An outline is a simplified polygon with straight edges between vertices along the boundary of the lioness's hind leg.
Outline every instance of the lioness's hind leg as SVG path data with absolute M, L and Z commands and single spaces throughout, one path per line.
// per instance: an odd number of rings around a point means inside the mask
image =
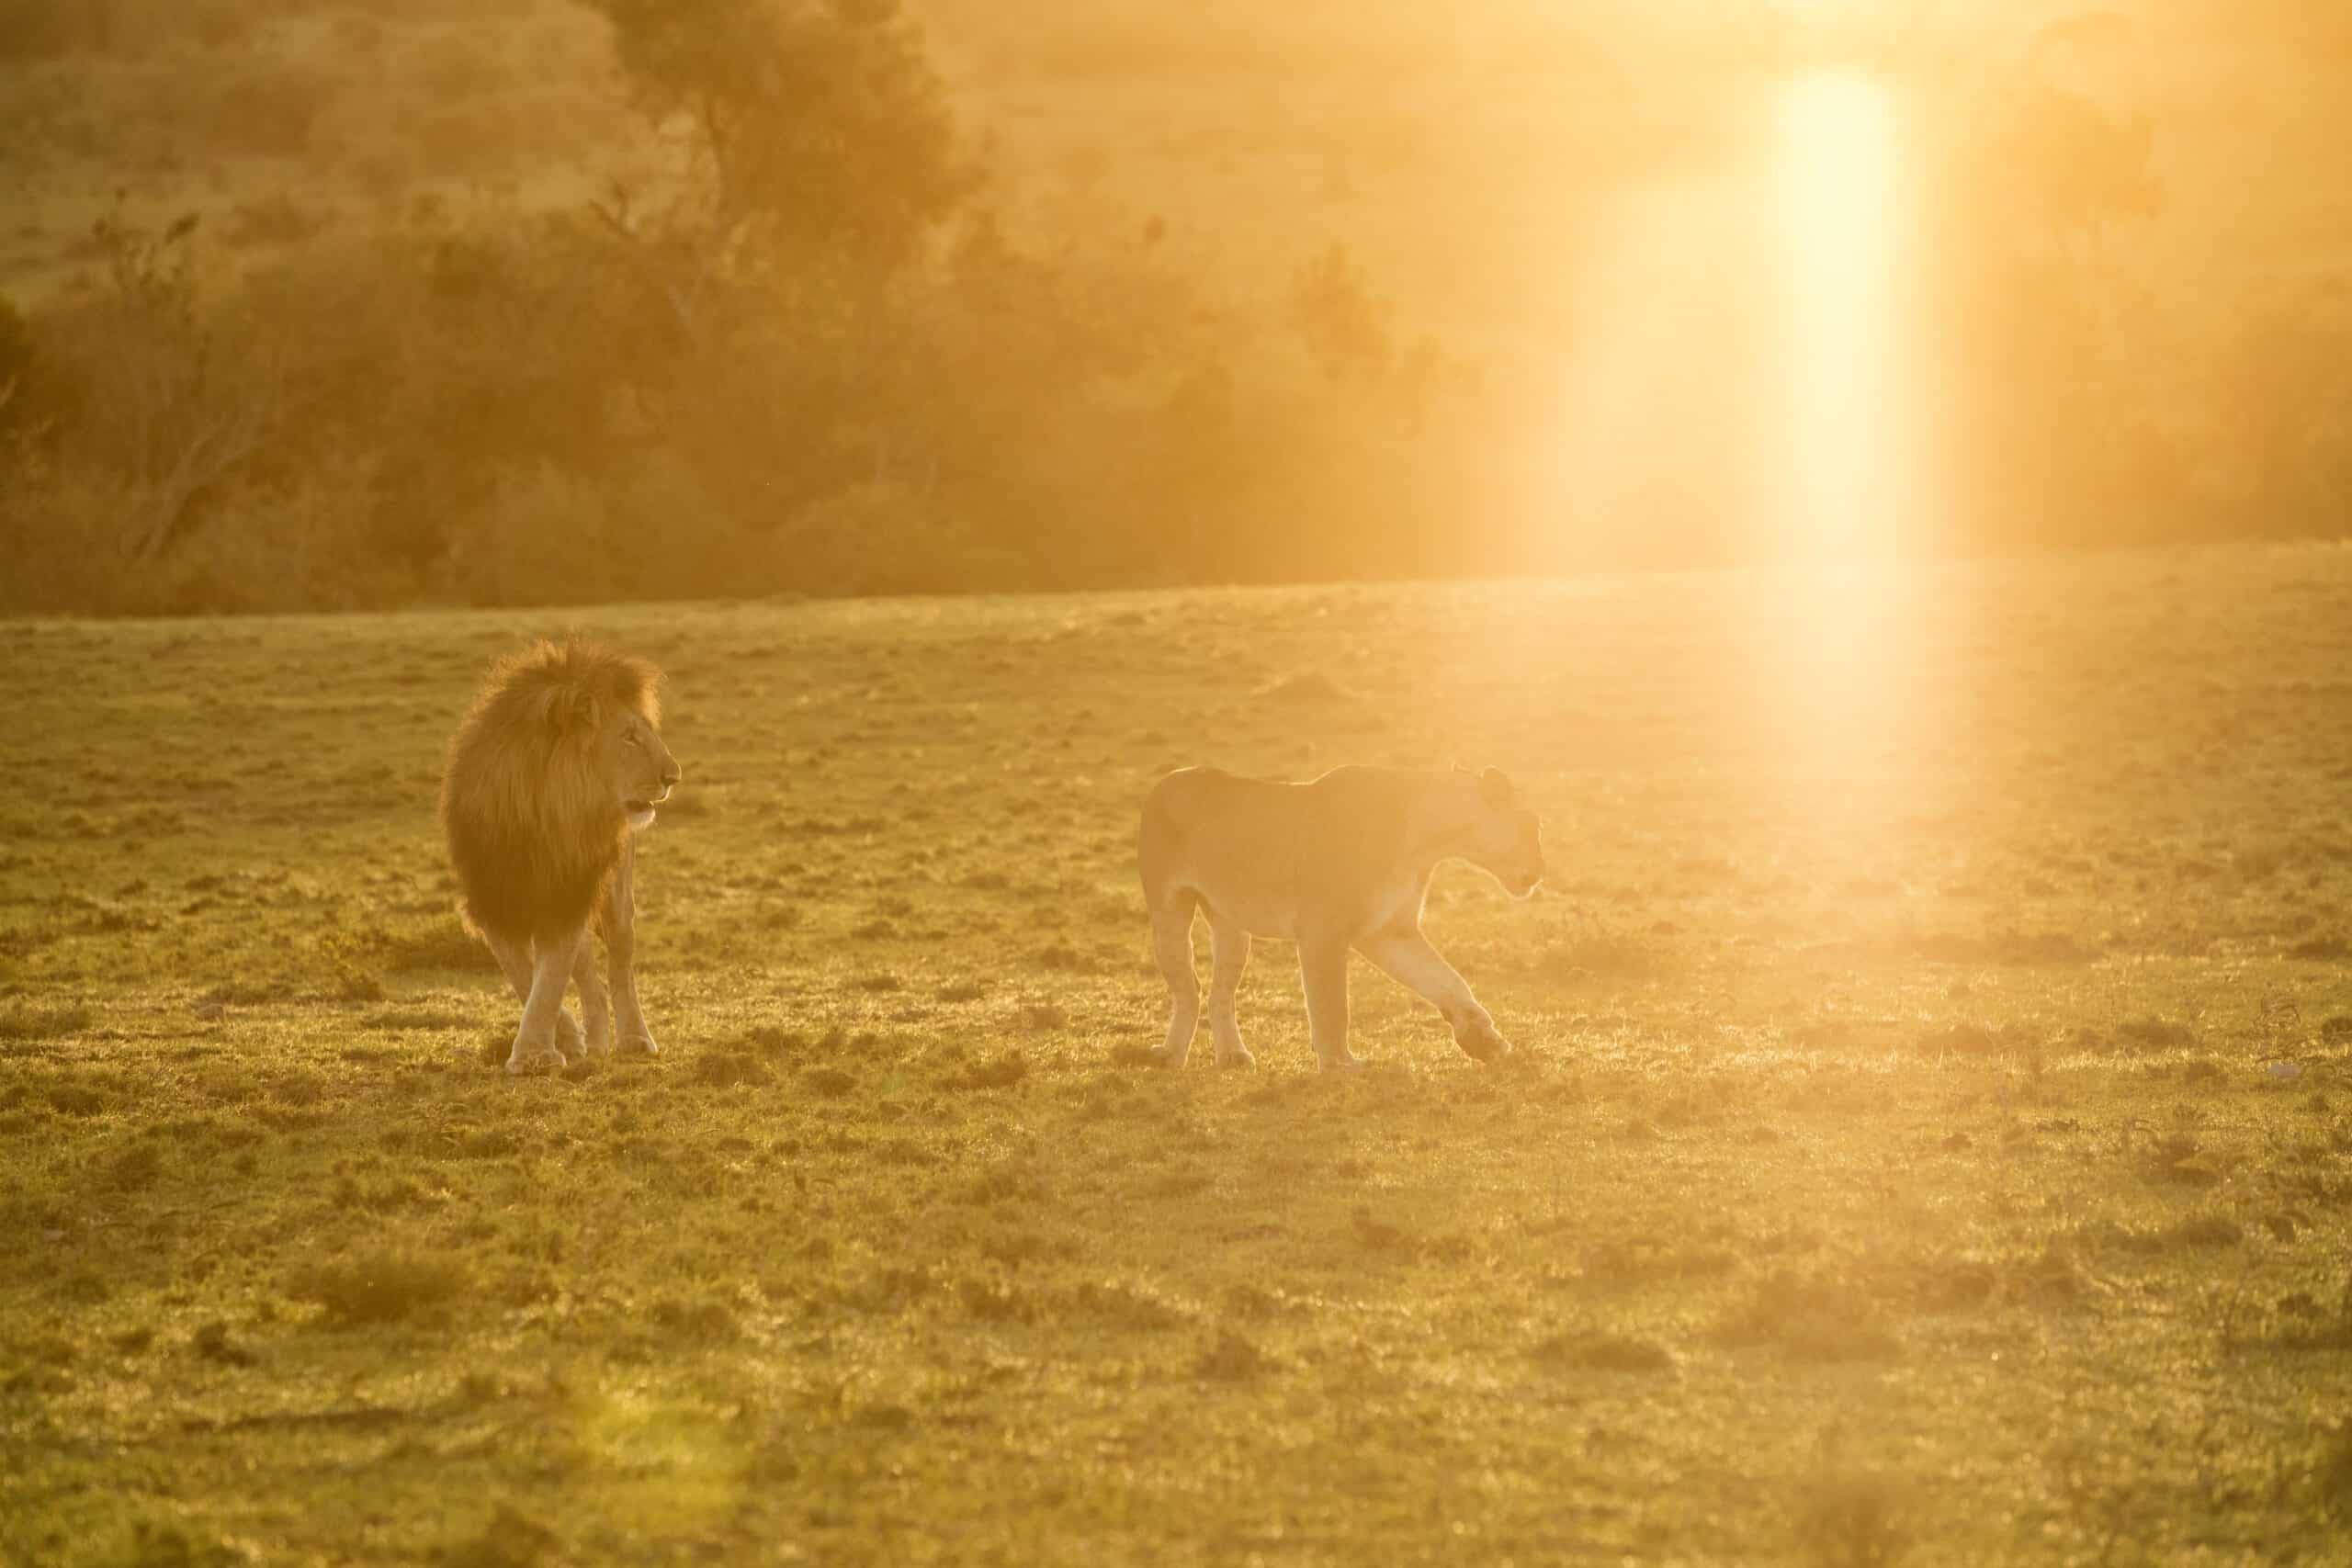
M 1192 942 L 1193 906 L 1190 899 L 1180 899 L 1153 908 L 1151 919 L 1155 955 L 1170 992 L 1171 1014 L 1166 1042 L 1151 1054 L 1155 1065 L 1174 1067 L 1184 1065 L 1200 1020 L 1200 997 Z
M 1254 1059 L 1245 1046 L 1238 1025 L 1237 997 L 1250 958 L 1251 939 L 1246 928 L 1229 919 L 1220 919 L 1213 909 L 1210 913 L 1213 950 L 1213 966 L 1207 1014 L 1219 1066 L 1244 1067 L 1254 1066 Z

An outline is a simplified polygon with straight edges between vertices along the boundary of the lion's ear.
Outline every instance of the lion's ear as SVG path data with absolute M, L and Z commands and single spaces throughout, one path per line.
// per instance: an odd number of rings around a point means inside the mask
M 1474 772 L 1457 760 L 1453 764 L 1453 772 L 1457 775 L 1470 775 Z
M 588 690 L 558 686 L 548 690 L 540 697 L 540 715 L 544 723 L 559 733 L 594 729 L 599 717 L 598 704 L 594 694 Z
M 1498 810 L 1507 809 L 1515 804 L 1515 788 L 1510 780 L 1498 769 L 1487 768 L 1479 776 L 1481 797 L 1488 807 Z

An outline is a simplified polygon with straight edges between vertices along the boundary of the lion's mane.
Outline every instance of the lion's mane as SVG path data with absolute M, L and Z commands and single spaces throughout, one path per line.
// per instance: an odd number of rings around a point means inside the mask
M 648 662 L 576 639 L 560 645 L 544 641 L 501 660 L 454 738 L 441 791 L 440 812 L 461 895 L 461 911 L 470 926 L 520 942 L 577 929 L 595 907 L 629 831 L 603 759 L 603 738 L 625 709 L 658 725 L 657 671 Z

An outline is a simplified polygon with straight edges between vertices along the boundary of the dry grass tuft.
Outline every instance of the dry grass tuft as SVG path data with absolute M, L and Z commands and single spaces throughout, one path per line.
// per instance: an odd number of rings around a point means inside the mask
M 295 1300 L 320 1305 L 327 1321 L 339 1326 L 355 1327 L 400 1323 L 425 1317 L 438 1317 L 470 1288 L 467 1269 L 454 1259 L 385 1251 L 312 1265 L 297 1271 L 288 1281 L 287 1292 Z

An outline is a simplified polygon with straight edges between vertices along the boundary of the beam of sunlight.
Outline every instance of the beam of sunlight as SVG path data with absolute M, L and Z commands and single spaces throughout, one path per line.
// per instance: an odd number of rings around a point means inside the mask
M 1890 542 L 1897 452 L 1892 424 L 1898 389 L 1893 377 L 1900 329 L 1893 310 L 1897 245 L 1894 128 L 1885 92 L 1861 77 L 1823 73 L 1802 78 L 1784 88 L 1780 109 L 1780 203 L 1789 269 L 1785 520 L 1792 553 L 1815 559 L 1881 552 Z
M 1919 558 L 1929 485 L 1921 471 L 1919 320 L 1906 286 L 1910 270 L 1906 173 L 1897 107 L 1885 88 L 1861 75 L 1823 73 L 1788 82 L 1778 96 L 1771 187 L 1784 288 L 1773 479 L 1758 517 L 1769 554 L 1783 563 L 1762 610 L 1761 712 L 1784 755 L 1798 819 L 1822 827 L 1902 807 L 1894 782 L 1926 756 L 1934 694 L 1922 689 L 1927 570 Z M 1883 786 L 1872 799 L 1858 786 L 1866 779 Z

